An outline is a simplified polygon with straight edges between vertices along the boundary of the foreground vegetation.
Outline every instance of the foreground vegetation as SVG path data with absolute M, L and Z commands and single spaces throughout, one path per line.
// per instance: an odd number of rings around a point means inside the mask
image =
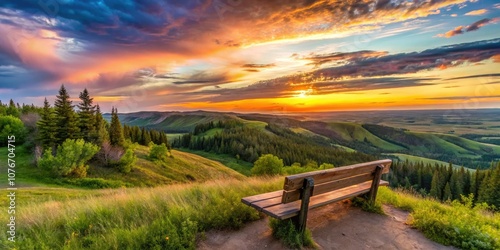
M 17 228 L 18 237 L 15 244 L 11 245 L 5 238 L 5 234 L 1 234 L 2 245 L 1 249 L 153 249 L 194 249 L 197 240 L 206 230 L 228 228 L 237 229 L 249 221 L 259 219 L 259 214 L 253 209 L 241 203 L 240 199 L 245 196 L 279 189 L 282 184 L 281 178 L 248 179 L 244 182 L 236 180 L 215 181 L 202 184 L 174 185 L 152 188 L 137 188 L 106 191 L 105 195 L 92 196 L 56 201 L 31 202 L 18 207 Z
M 139 188 L 87 191 L 75 196 L 75 190 L 63 189 L 41 189 L 36 191 L 28 189 L 19 189 L 19 197 L 30 196 L 30 200 L 19 203 L 17 222 L 18 237 L 16 243 L 10 244 L 2 233 L 0 249 L 194 249 L 198 240 L 203 240 L 205 231 L 213 229 L 238 229 L 248 222 L 260 218 L 259 213 L 240 202 L 241 197 L 281 189 L 283 177 L 260 178 L 249 178 L 244 181 L 232 179 L 190 184 L 182 184 L 151 188 Z M 440 243 L 466 249 L 498 249 L 500 245 L 500 214 L 491 212 L 485 205 L 472 206 L 471 198 L 444 204 L 428 198 L 424 199 L 408 193 L 381 188 L 377 201 L 411 211 L 410 225 L 422 231 L 427 237 Z M 287 227 L 276 226 L 280 223 L 272 223 L 276 228 L 274 235 L 284 238 L 295 235 L 289 232 Z M 314 244 L 305 238 L 290 242 L 310 245 Z
M 447 245 L 451 245 L 463 249 L 500 249 L 500 213 L 493 213 L 486 204 L 472 205 L 473 196 L 463 197 L 461 201 L 458 200 L 444 204 L 436 201 L 430 198 L 422 198 L 418 195 L 407 192 L 395 192 L 384 187 L 379 189 L 378 200 L 383 203 L 394 205 L 394 206 L 411 212 L 411 220 L 407 222 L 412 226 L 423 232 L 426 237 L 440 243 Z

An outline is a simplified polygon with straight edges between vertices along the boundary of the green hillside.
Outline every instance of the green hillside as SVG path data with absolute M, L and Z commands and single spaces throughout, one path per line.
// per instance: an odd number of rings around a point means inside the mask
M 348 141 L 352 141 L 363 142 L 368 143 L 377 148 L 389 151 L 394 151 L 403 150 L 404 148 L 398 145 L 393 144 L 382 139 L 371 133 L 364 128 L 360 124 L 352 123 L 342 123 L 336 122 L 338 123 L 331 123 L 330 128 L 340 135 L 343 140 Z
M 155 186 L 167 184 L 194 182 L 201 182 L 212 180 L 231 178 L 236 179 L 243 179 L 245 176 L 229 168 L 217 161 L 212 160 L 190 153 L 172 150 L 172 157 L 167 157 L 166 161 L 152 161 L 148 158 L 149 148 L 144 146 L 135 146 L 135 152 L 137 156 L 137 160 L 132 171 L 126 174 L 120 172 L 112 168 L 98 167 L 90 163 L 87 178 L 75 180 L 68 179 L 64 180 L 54 179 L 48 174 L 34 165 L 29 154 L 20 148 L 16 151 L 17 163 L 16 165 L 18 186 L 79 186 L 95 188 L 103 187 L 134 186 Z M 0 162 L 0 171 L 6 172 L 6 167 L 5 162 Z M 0 153 L 6 155 L 6 148 L 0 148 Z M 6 185 L 3 179 L 0 184 Z

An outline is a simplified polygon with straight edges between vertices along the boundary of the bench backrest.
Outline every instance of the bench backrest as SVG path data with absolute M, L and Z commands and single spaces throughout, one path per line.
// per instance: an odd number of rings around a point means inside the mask
M 314 187 L 311 196 L 317 195 L 333 191 L 371 180 L 373 180 L 375 171 L 378 165 L 379 166 L 383 167 L 382 173 L 388 173 L 392 161 L 388 159 L 381 160 L 347 166 L 326 170 L 315 171 L 301 174 L 293 175 L 285 177 L 282 199 L 282 203 L 288 203 L 301 199 L 301 191 L 305 179 L 309 177 L 313 178 L 314 182 Z

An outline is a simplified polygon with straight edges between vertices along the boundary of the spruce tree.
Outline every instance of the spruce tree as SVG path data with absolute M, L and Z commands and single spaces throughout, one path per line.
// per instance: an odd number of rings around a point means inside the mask
M 78 105 L 79 111 L 78 115 L 79 119 L 79 124 L 80 134 L 83 139 L 88 142 L 91 142 L 95 136 L 97 130 L 96 129 L 95 107 L 93 104 L 93 98 L 91 98 L 86 88 L 80 93 L 79 97 L 81 101 Z
M 452 200 L 453 196 L 452 198 L 452 193 L 451 189 L 450 184 L 451 183 L 447 182 L 444 189 L 443 193 L 443 197 L 442 200 L 445 201 Z
M 79 135 L 78 120 L 77 115 L 73 109 L 72 101 L 70 101 L 70 97 L 65 88 L 63 84 L 59 91 L 59 95 L 56 96 L 55 106 L 56 122 L 56 143 L 59 145 L 67 139 L 78 139 Z
M 431 183 L 430 195 L 435 198 L 437 199 L 441 199 L 442 191 L 440 185 L 440 181 L 439 171 L 435 169 Z
M 54 150 L 56 141 L 56 132 L 55 119 L 54 115 L 53 110 L 50 105 L 46 98 L 45 98 L 44 102 L 44 106 L 40 115 L 40 119 L 37 123 L 38 129 L 38 139 L 45 150 L 50 148 L 50 149 Z
M 92 136 L 91 141 L 92 142 L 97 145 L 101 145 L 104 141 L 109 141 L 109 135 L 107 127 L 107 123 L 102 116 L 99 105 L 97 103 L 96 107 L 95 116 L 95 127 L 96 133 Z
M 20 115 L 19 110 L 16 106 L 16 105 L 12 99 L 11 98 L 8 106 L 6 110 L 6 114 L 9 115 L 16 117 L 19 117 Z
M 111 122 L 109 130 L 110 144 L 113 146 L 118 146 L 123 147 L 124 145 L 124 138 L 121 124 L 118 117 L 117 109 L 113 107 L 112 109 L 112 113 Z

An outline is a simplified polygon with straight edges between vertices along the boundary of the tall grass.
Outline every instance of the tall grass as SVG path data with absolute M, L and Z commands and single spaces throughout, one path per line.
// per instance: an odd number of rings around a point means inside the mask
M 446 204 L 427 198 L 419 198 L 412 194 L 403 191 L 395 192 L 385 187 L 379 189 L 378 199 L 383 203 L 390 204 L 411 212 L 411 219 L 409 222 L 412 226 L 423 232 L 427 237 L 437 242 L 447 245 L 452 245 L 464 249 L 500 249 L 500 213 L 494 213 L 485 205 L 480 205 L 474 206 L 472 202 L 472 197 L 463 197 L 461 202 L 456 201 Z
M 210 229 L 233 228 L 237 229 L 245 223 L 259 218 L 259 214 L 256 210 L 245 205 L 239 201 L 242 197 L 280 189 L 282 185 L 282 177 L 261 179 L 250 178 L 245 181 L 235 180 L 221 180 L 197 184 L 174 185 L 154 188 L 137 188 L 117 190 L 106 196 L 93 196 L 70 200 L 59 201 L 33 202 L 18 208 L 17 215 L 17 238 L 15 244 L 10 244 L 2 233 L 0 249 L 194 249 L 196 242 L 196 238 L 203 232 Z

